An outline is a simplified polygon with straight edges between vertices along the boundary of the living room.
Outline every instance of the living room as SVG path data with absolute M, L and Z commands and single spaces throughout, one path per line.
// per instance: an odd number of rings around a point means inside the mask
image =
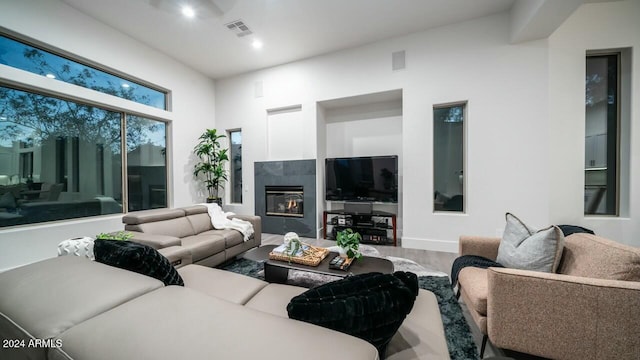
M 640 1 L 577 1 L 562 7 L 549 1 L 536 1 L 544 11 L 527 13 L 524 1 L 509 2 L 502 11 L 405 34 L 259 69 L 217 77 L 210 76 L 76 9 L 74 2 L 56 1 L 5 1 L 0 4 L 0 32 L 109 69 L 165 90 L 170 94 L 169 110 L 139 104 L 0 64 L 0 85 L 45 93 L 159 120 L 166 124 L 166 205 L 180 208 L 205 201 L 202 186 L 191 176 L 195 159 L 192 150 L 203 130 L 216 127 L 221 133 L 242 130 L 242 203 L 229 202 L 231 187 L 226 187 L 224 210 L 247 215 L 256 214 L 256 162 L 316 160 L 315 232 L 318 239 L 322 233 L 322 212 L 336 205 L 324 200 L 324 164 L 325 158 L 398 155 L 398 203 L 393 205 L 377 204 L 376 209 L 397 213 L 399 241 L 404 248 L 457 253 L 460 235 L 500 236 L 505 226 L 504 213 L 512 212 L 537 228 L 553 224 L 575 224 L 594 230 L 599 235 L 636 248 L 640 245 L 640 196 L 639 168 L 640 148 L 631 145 L 640 141 L 638 122 L 639 97 L 630 95 L 640 87 L 638 59 L 631 52 L 640 45 Z M 618 216 L 585 216 L 585 58 L 588 52 L 619 49 L 623 54 L 623 98 L 620 137 Z M 122 229 L 122 214 L 111 211 L 100 216 L 8 227 L 0 229 L 0 272 L 54 256 L 54 251 L 60 240 Z M 465 104 L 464 179 L 464 212 L 434 212 L 434 130 L 432 120 L 435 107 L 450 104 Z M 400 52 L 404 66 L 394 70 L 394 55 Z M 238 57 L 257 56 L 250 47 Z M 220 25 L 234 18 L 215 19 Z M 266 39 L 262 52 L 267 52 L 270 45 Z

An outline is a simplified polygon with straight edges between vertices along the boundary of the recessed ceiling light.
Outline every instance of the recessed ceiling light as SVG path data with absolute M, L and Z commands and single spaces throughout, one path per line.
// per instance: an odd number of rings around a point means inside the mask
M 47 78 L 54 79 L 56 78 L 56 76 L 50 73 L 49 73 L 45 75 Z
M 263 43 L 260 40 L 256 39 L 252 42 L 252 47 L 255 49 L 261 49 L 263 47 Z
M 182 8 L 182 13 L 185 17 L 190 18 L 194 18 L 195 16 L 195 11 L 192 7 L 188 5 L 184 5 Z
M 125 83 L 124 82 L 121 86 L 124 88 L 128 88 L 131 86 L 129 84 Z
M 7 118 L 3 116 L 1 118 L 0 116 L 0 120 L 7 120 Z

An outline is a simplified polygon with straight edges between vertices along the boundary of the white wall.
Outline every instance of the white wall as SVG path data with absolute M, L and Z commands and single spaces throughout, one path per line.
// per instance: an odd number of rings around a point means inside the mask
M 220 128 L 244 127 L 243 161 L 247 164 L 264 159 L 264 109 L 295 104 L 303 104 L 302 120 L 313 130 L 288 135 L 304 137 L 305 143 L 330 142 L 320 121 L 325 117 L 317 102 L 396 89 L 403 89 L 402 149 L 404 174 L 401 211 L 404 215 L 403 246 L 440 250 L 457 251 L 457 239 L 460 234 L 496 235 L 504 226 L 504 212 L 512 211 L 534 227 L 565 223 L 576 224 L 592 228 L 599 234 L 629 244 L 640 245 L 640 222 L 636 215 L 640 208 L 640 149 L 632 146 L 629 159 L 628 182 L 623 178 L 621 188 L 628 187 L 627 216 L 616 218 L 585 218 L 583 214 L 585 127 L 584 92 L 585 50 L 627 47 L 638 48 L 640 29 L 640 1 L 632 0 L 583 5 L 547 40 L 510 44 L 508 14 L 492 16 L 364 46 L 218 81 L 216 85 L 216 116 Z M 467 100 L 466 173 L 466 214 L 432 214 L 432 105 Z M 253 213 L 253 166 L 244 166 L 244 204 L 236 207 L 236 212 Z M 631 96 L 631 127 L 622 129 L 622 136 L 629 136 L 631 145 L 640 141 L 640 127 L 634 126 L 637 122 L 640 98 Z M 406 49 L 407 70 L 391 72 L 391 52 Z M 638 57 L 634 56 L 631 68 L 633 93 L 640 91 Z M 252 87 L 257 81 L 264 84 L 264 96 L 255 98 Z M 321 145 L 313 155 L 322 158 L 326 155 Z
M 371 44 L 365 46 L 217 81 L 216 86 L 216 112 L 217 126 L 222 129 L 243 128 L 243 138 L 243 183 L 246 191 L 243 204 L 233 209 L 240 213 L 254 213 L 252 162 L 264 160 L 265 140 L 264 113 L 266 109 L 302 103 L 301 118 L 310 130 L 291 134 L 303 138 L 306 144 L 329 140 L 330 134 L 322 134 L 316 102 L 398 89 L 402 89 L 403 99 L 402 124 L 402 212 L 404 219 L 403 246 L 438 250 L 457 251 L 457 238 L 462 234 L 495 235 L 496 229 L 504 227 L 504 213 L 511 210 L 533 226 L 541 227 L 549 223 L 548 118 L 547 49 L 545 40 L 515 45 L 509 44 L 509 19 L 506 13 Z M 463 215 L 449 214 L 433 214 L 432 153 L 433 146 L 432 105 L 467 100 L 467 213 Z M 399 71 L 391 71 L 391 52 L 406 49 L 407 69 Z M 256 98 L 253 91 L 255 82 L 263 82 L 264 96 Z M 311 157 L 324 155 L 317 151 Z
M 640 60 L 637 53 L 640 46 L 640 0 L 582 5 L 549 39 L 549 136 L 552 152 L 549 159 L 550 175 L 549 213 L 552 220 L 557 223 L 574 223 L 593 229 L 596 233 L 629 245 L 640 246 L 640 220 L 638 216 L 640 209 L 640 146 L 640 114 Z M 630 127 L 621 129 L 621 135 L 630 141 L 629 158 L 623 158 L 621 162 L 630 164 L 626 170 L 621 170 L 621 188 L 626 188 L 628 202 L 620 217 L 584 217 L 583 212 L 584 159 L 585 153 L 585 106 L 584 101 L 585 57 L 588 50 L 614 49 L 633 47 L 630 87 L 632 96 L 626 100 L 630 102 L 631 115 Z
M 131 38 L 82 14 L 58 0 L 0 1 L 0 24 L 10 30 L 167 89 L 171 91 L 171 111 L 164 111 L 120 99 L 114 99 L 110 96 L 0 65 L 0 81 L 12 83 L 20 83 L 87 100 L 95 104 L 169 120 L 169 146 L 173 145 L 172 150 L 168 155 L 171 160 L 170 177 L 171 201 L 174 206 L 182 206 L 203 201 L 203 197 L 197 193 L 197 186 L 192 180 L 193 157 L 191 150 L 197 139 L 204 129 L 215 127 L 215 89 L 213 81 L 201 74 Z M 87 235 L 91 236 L 101 232 L 122 229 L 121 216 L 109 216 L 97 218 L 60 222 L 37 226 L 27 226 L 0 230 L 0 271 L 56 255 L 56 245 L 65 238 Z

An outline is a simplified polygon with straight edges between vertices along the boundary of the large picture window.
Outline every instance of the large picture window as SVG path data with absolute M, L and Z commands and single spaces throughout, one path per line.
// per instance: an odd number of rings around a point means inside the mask
M 434 211 L 464 212 L 464 188 L 464 137 L 465 103 L 435 106 L 433 112 L 434 148 Z
M 156 207 L 166 207 L 166 128 L 164 123 L 80 103 L 7 87 L 0 87 L 0 227 L 108 214 L 123 213 L 123 204 L 129 204 L 129 210 L 138 210 Z M 123 149 L 125 149 L 127 167 L 123 168 Z M 122 133 L 126 128 L 126 138 Z

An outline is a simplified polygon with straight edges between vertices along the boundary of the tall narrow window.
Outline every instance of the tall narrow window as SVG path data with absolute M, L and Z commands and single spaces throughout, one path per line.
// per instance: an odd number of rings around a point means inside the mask
M 433 111 L 434 131 L 434 211 L 464 212 L 464 131 L 465 103 L 458 103 L 439 106 L 435 106 Z
M 620 78 L 620 53 L 588 56 L 586 62 L 586 91 L 585 96 L 586 112 L 585 141 L 585 178 L 584 211 L 585 215 L 618 215 L 619 185 L 619 130 L 620 108 L 619 100 Z
M 229 131 L 230 145 L 230 169 L 231 191 L 231 203 L 242 203 L 242 141 L 241 130 L 233 130 Z

